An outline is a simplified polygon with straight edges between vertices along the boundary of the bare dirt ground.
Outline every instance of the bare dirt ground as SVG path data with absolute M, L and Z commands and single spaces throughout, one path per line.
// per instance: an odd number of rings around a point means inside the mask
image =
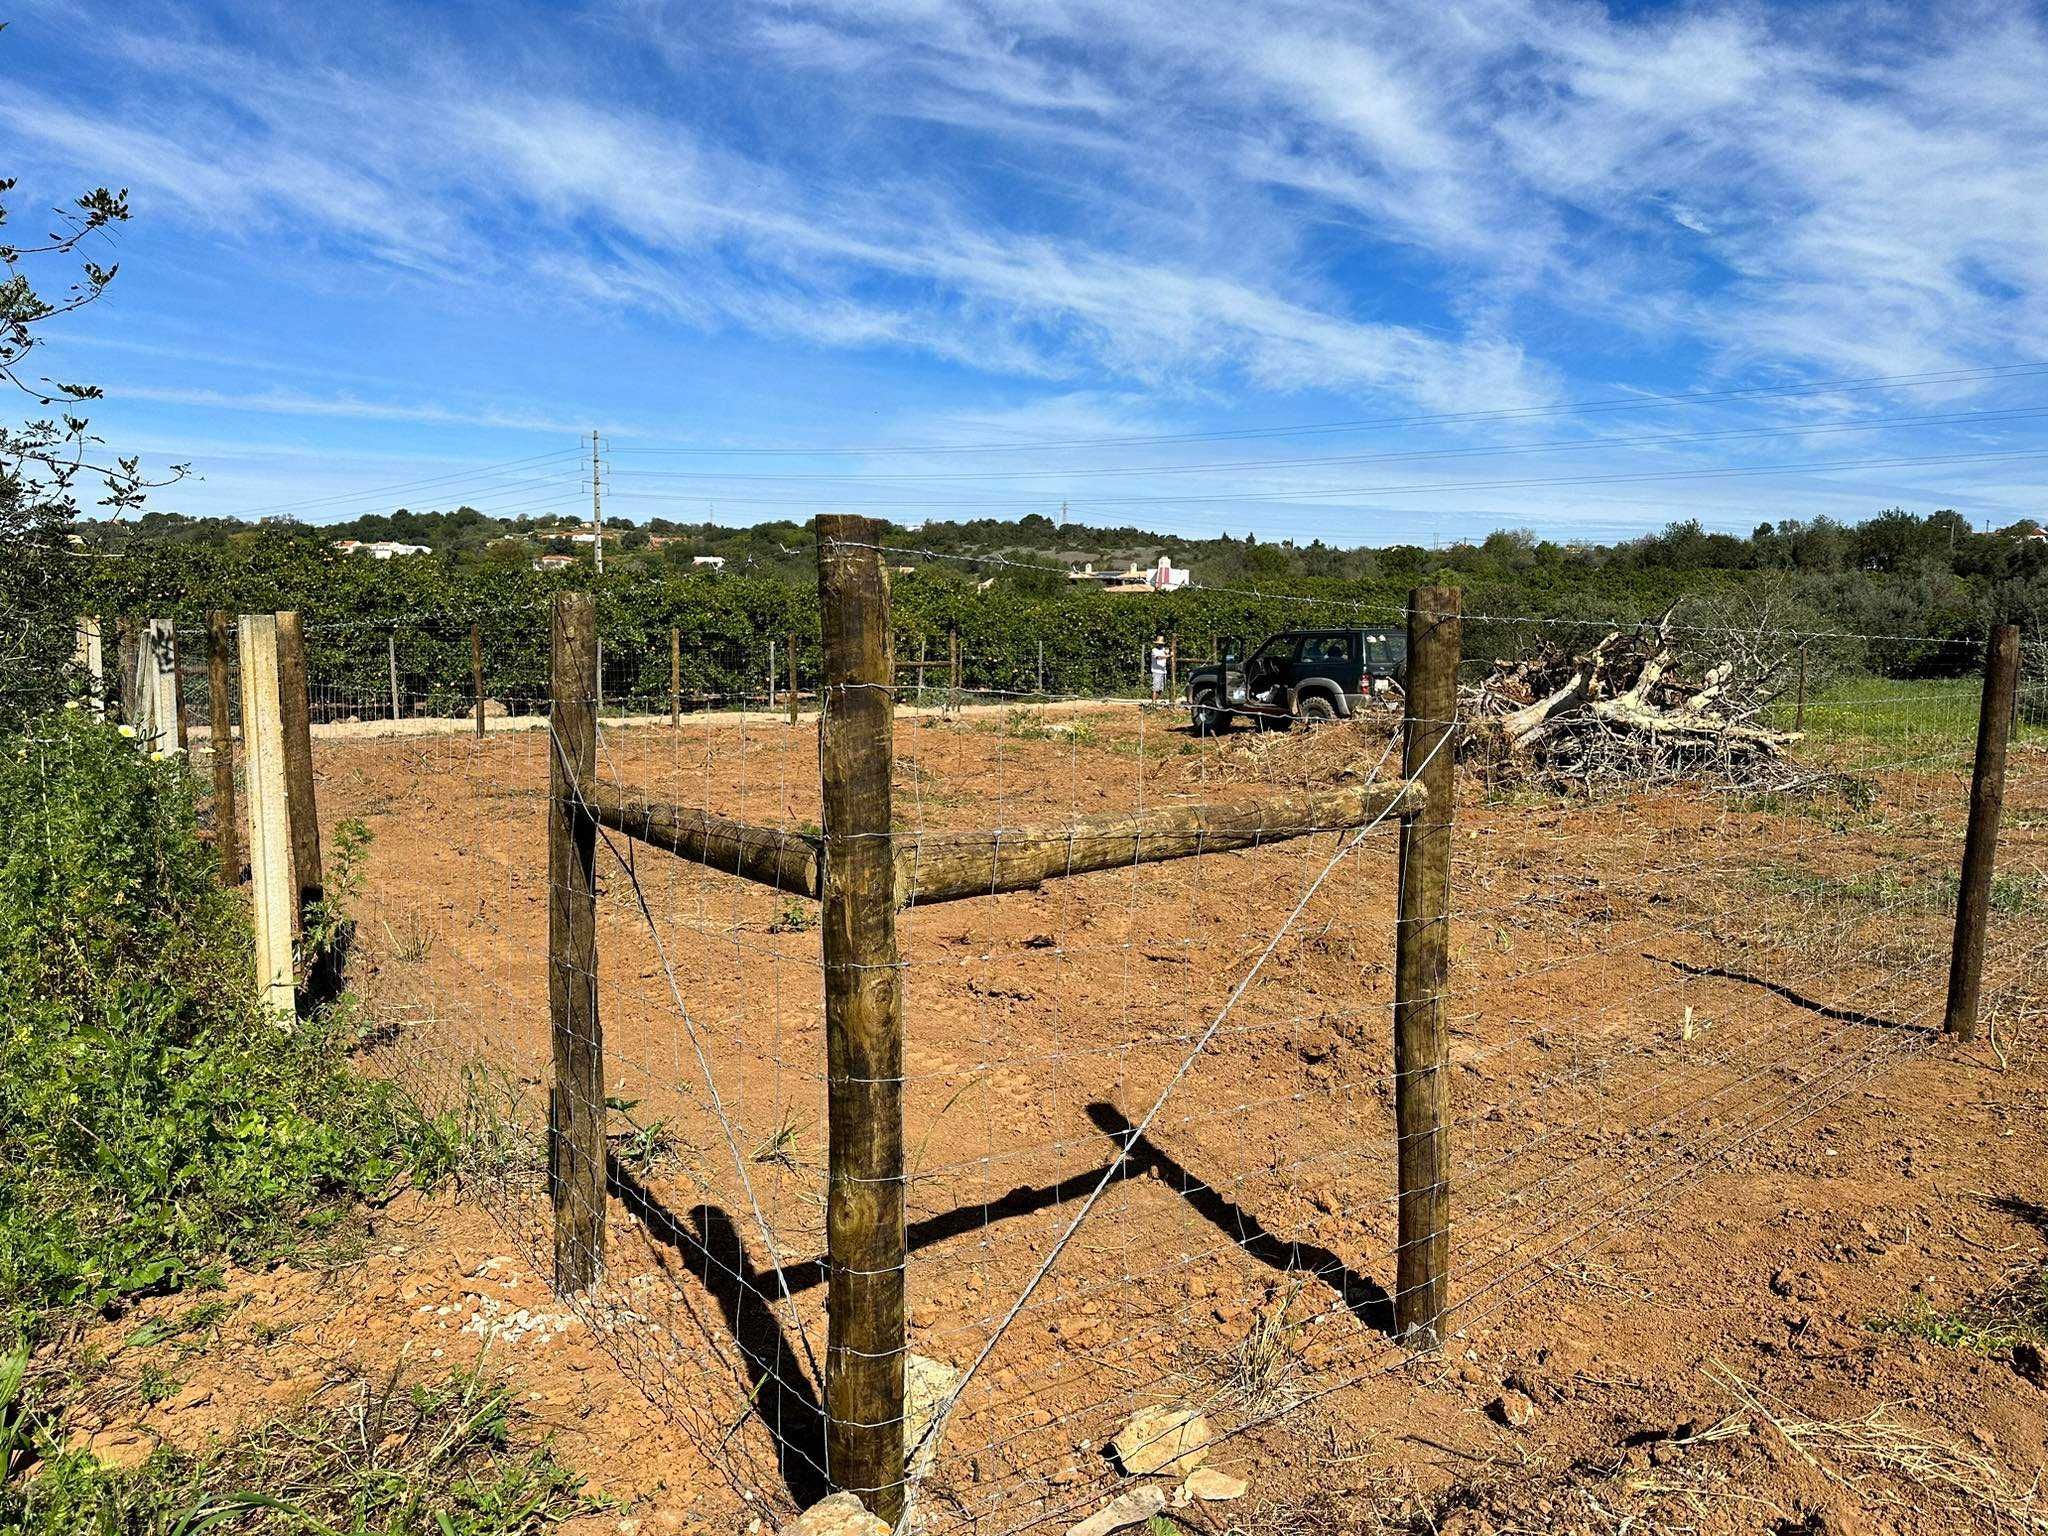
M 1859 747 L 1860 788 L 1768 803 L 1696 789 L 1565 799 L 1468 784 L 1458 810 L 1451 990 L 1454 1305 L 1442 1353 L 1412 1358 L 1388 1338 L 1393 1278 L 1391 1004 L 1395 827 L 1377 828 L 1341 860 L 1336 837 L 1098 874 L 905 914 L 912 1350 L 957 1369 L 973 1360 L 1201 1035 L 1224 1021 L 962 1398 L 925 1489 L 926 1519 L 989 1531 L 1073 1523 L 1116 1488 L 1102 1445 L 1137 1406 L 1197 1405 L 1224 1436 L 1210 1460 L 1251 1479 L 1245 1501 L 1182 1512 L 1195 1530 L 1889 1532 L 2047 1529 L 2047 1380 L 2031 1347 L 1937 1329 L 2048 1263 L 2048 1130 L 2035 1048 L 2048 998 L 2048 765 L 2039 746 L 2016 750 L 1987 980 L 1996 1038 L 1963 1048 L 1937 1040 L 1968 740 Z M 520 1434 L 549 1434 L 633 1522 L 715 1531 L 778 1518 L 819 1491 L 814 1358 L 823 1352 L 823 1052 L 814 907 L 616 839 L 600 851 L 600 999 L 617 1177 L 604 1285 L 573 1306 L 549 1295 L 535 1135 L 547 1077 L 545 734 L 319 741 L 321 819 L 371 828 L 352 978 L 381 1026 L 373 1059 L 485 1132 L 461 1199 L 408 1197 L 380 1214 L 353 1263 L 229 1277 L 232 1318 L 176 1398 L 96 1429 L 111 1447 L 193 1439 L 407 1361 L 474 1358 L 513 1372 L 528 1408 Z M 1129 710 L 907 717 L 897 726 L 899 831 L 1054 822 L 1379 770 L 1386 726 L 1194 742 L 1167 716 Z M 815 729 L 749 718 L 609 730 L 600 774 L 660 798 L 796 829 L 817 821 Z M 1271 956 L 1234 1006 L 1228 1000 L 1278 931 Z

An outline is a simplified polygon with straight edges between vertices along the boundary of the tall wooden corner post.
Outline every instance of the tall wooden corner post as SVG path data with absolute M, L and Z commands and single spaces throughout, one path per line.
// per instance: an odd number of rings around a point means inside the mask
M 296 611 L 281 611 L 275 615 L 288 815 L 295 881 L 295 897 L 301 922 L 307 909 L 324 898 L 321 844 L 315 795 L 310 726 L 309 672 L 300 617 Z
M 223 885 L 232 889 L 241 881 L 242 859 L 237 823 L 229 669 L 229 615 L 221 609 L 207 614 L 209 710 L 209 731 L 215 830 Z
M 1448 1132 L 1449 1084 L 1443 993 L 1448 973 L 1449 895 L 1462 600 L 1457 588 L 1420 588 L 1409 597 L 1404 776 L 1420 780 L 1428 792 L 1422 809 L 1401 819 L 1394 1034 L 1399 1195 L 1395 1319 L 1397 1332 L 1418 1348 L 1434 1348 L 1448 1301 L 1450 1197 Z
M 308 915 L 324 898 L 324 878 L 310 731 L 310 677 L 300 616 L 295 610 L 275 614 L 287 814 L 292 858 L 294 910 L 298 934 L 304 941 Z M 340 935 L 330 934 L 323 949 L 305 954 L 304 1001 L 309 1008 L 316 1008 L 340 996 L 346 952 Z
M 550 718 L 549 881 L 549 983 L 553 1065 L 549 1102 L 549 1165 L 555 1229 L 554 1284 L 560 1294 L 586 1290 L 601 1274 L 605 1241 L 605 1108 L 602 1040 L 598 1013 L 595 874 L 596 826 L 585 793 L 595 789 L 598 663 L 594 604 L 587 593 L 558 593 L 553 610 Z
M 1988 645 L 1943 1031 L 1965 1042 L 1977 1035 L 1986 934 L 2000 824 L 2007 753 L 2017 699 L 2020 650 L 2019 627 L 2005 624 L 1994 629 Z
M 264 1009 L 280 1023 L 289 1023 L 297 1016 L 293 959 L 293 919 L 292 858 L 287 803 L 283 721 L 281 713 L 277 624 L 274 614 L 242 615 L 239 620 L 239 655 L 242 690 L 241 711 L 244 739 L 257 984 Z
M 905 1203 L 903 1105 L 903 1001 L 895 929 L 895 872 L 892 834 L 893 660 L 888 582 L 880 551 L 886 524 L 850 515 L 817 518 L 823 647 L 821 742 L 823 817 L 821 911 L 829 1093 L 827 1471 L 833 1487 L 854 1492 L 883 1522 L 896 1523 L 904 1502 Z

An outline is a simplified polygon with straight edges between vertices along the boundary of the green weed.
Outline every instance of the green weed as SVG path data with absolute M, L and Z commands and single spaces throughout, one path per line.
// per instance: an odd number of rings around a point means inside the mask
M 216 857 L 198 841 L 194 781 L 180 760 L 149 761 L 113 729 L 79 713 L 67 713 L 0 747 L 0 861 L 0 1263 L 0 1340 L 48 1327 L 52 1310 L 106 1307 L 127 1296 L 190 1286 L 222 1255 L 244 1261 L 282 1254 L 337 1223 L 353 1198 L 381 1196 L 413 1170 L 430 1177 L 445 1138 L 407 1107 L 395 1088 L 350 1070 L 355 1016 L 344 1007 L 286 1029 L 261 1016 L 253 999 L 250 932 L 240 898 L 216 884 Z
M 0 1360 L 0 1453 L 15 1452 L 0 1462 L 0 1528 L 28 1536 L 95 1536 L 113 1532 L 150 1536 L 195 1536 L 210 1531 L 246 1536 L 327 1536 L 374 1530 L 392 1536 L 523 1536 L 600 1507 L 582 1494 L 581 1479 L 556 1459 L 548 1446 L 516 1448 L 513 1399 L 505 1386 L 467 1372 L 429 1383 L 361 1382 L 345 1398 L 302 1415 L 257 1427 L 201 1454 L 162 1448 L 134 1470 L 114 1471 L 82 1450 L 66 1450 L 7 1392 L 7 1362 Z

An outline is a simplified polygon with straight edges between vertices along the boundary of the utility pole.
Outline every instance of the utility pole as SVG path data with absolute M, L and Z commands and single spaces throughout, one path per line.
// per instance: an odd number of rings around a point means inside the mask
M 603 568 L 603 531 L 600 484 L 599 433 L 593 428 L 592 437 L 592 526 L 595 572 L 601 575 Z

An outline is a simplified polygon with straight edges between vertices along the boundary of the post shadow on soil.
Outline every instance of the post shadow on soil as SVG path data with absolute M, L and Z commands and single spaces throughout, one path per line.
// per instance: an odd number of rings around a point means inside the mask
M 1378 1282 L 1352 1271 L 1338 1255 L 1324 1246 L 1276 1236 L 1256 1216 L 1192 1174 L 1148 1137 L 1138 1137 L 1136 1125 L 1112 1104 L 1097 1101 L 1085 1107 L 1091 1121 L 1125 1151 L 1125 1178 L 1153 1169 L 1199 1215 L 1212 1224 L 1247 1255 L 1282 1273 L 1307 1273 L 1336 1291 L 1345 1305 L 1362 1323 L 1392 1338 L 1397 1333 L 1391 1296 Z
M 1782 983 L 1720 966 L 1702 966 L 1646 953 L 1644 958 L 1665 964 L 1691 977 L 1725 980 L 1762 989 L 1799 1008 L 1822 1018 L 1854 1025 L 1928 1033 L 1930 1026 L 1891 1019 L 1857 1010 L 1821 1003 Z
M 712 1296 L 741 1357 L 749 1382 L 748 1406 L 767 1429 L 774 1444 L 779 1474 L 797 1507 L 807 1508 L 827 1495 L 825 1421 L 820 1394 L 803 1369 L 801 1358 L 770 1303 L 781 1291 L 772 1271 L 765 1273 L 754 1268 L 737 1227 L 724 1209 L 706 1204 L 692 1208 L 687 1225 L 613 1156 L 607 1155 L 610 1189 L 652 1236 L 677 1252 L 687 1270 Z M 811 1283 L 823 1277 L 814 1263 Z
M 714 1204 L 695 1205 L 684 1222 L 614 1155 L 607 1155 L 609 1189 L 655 1240 L 670 1248 L 717 1304 L 750 1379 L 749 1401 L 774 1441 L 780 1474 L 792 1498 L 803 1508 L 825 1496 L 825 1420 L 821 1397 L 773 1306 L 786 1288 L 791 1296 L 825 1283 L 823 1257 L 782 1266 L 781 1275 L 755 1267 L 732 1216 Z M 1088 1117 L 1118 1148 L 1112 1163 L 1044 1185 L 1019 1187 L 993 1201 L 962 1206 L 907 1224 L 906 1249 L 910 1254 L 1010 1218 L 1039 1212 L 1084 1197 L 1108 1176 L 1115 1183 L 1152 1173 L 1248 1256 L 1284 1274 L 1307 1274 L 1332 1288 L 1358 1320 L 1391 1338 L 1396 1334 L 1391 1296 L 1378 1282 L 1353 1272 L 1336 1253 L 1321 1245 L 1278 1237 L 1256 1216 L 1189 1172 L 1111 1103 L 1087 1104 Z

